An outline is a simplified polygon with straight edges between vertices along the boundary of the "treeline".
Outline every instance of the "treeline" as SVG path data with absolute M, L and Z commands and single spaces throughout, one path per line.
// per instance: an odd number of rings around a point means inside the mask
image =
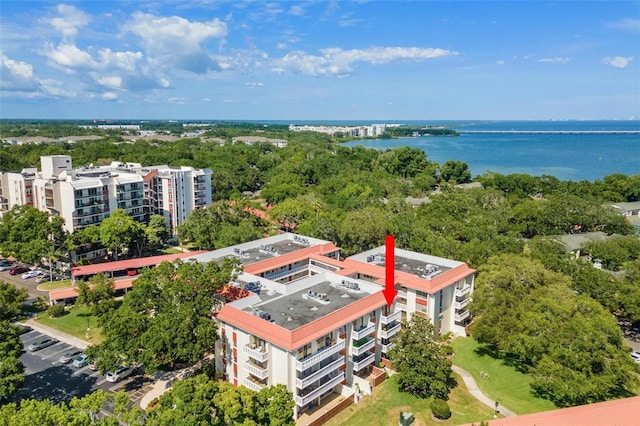
M 212 168 L 215 205 L 191 217 L 179 231 L 179 237 L 203 248 L 217 248 L 232 241 L 253 239 L 265 231 L 265 224 L 246 213 L 245 206 L 265 210 L 277 226 L 337 243 L 344 256 L 382 245 L 387 234 L 393 234 L 398 247 L 464 261 L 478 270 L 478 294 L 474 298 L 478 337 L 499 356 L 516 360 L 521 368 L 536 373 L 535 391 L 563 406 L 617 397 L 632 392 L 638 381 L 621 377 L 636 368 L 623 360 L 628 358 L 612 314 L 640 321 L 640 265 L 638 241 L 630 224 L 611 207 L 611 203 L 640 199 L 640 175 L 611 175 L 597 181 L 561 181 L 553 176 L 505 175 L 490 172 L 476 177 L 477 187 L 464 189 L 457 186 L 472 179 L 466 163 L 452 160 L 441 164 L 431 161 L 422 150 L 408 147 L 384 150 L 340 146 L 327 135 L 316 133 L 267 132 L 270 136 L 289 140 L 288 147 L 278 149 L 267 143 L 252 145 L 226 143 L 222 146 L 194 139 L 175 142 L 140 141 L 130 144 L 100 141 L 54 146 L 7 146 L 0 153 L 3 163 L 34 167 L 44 153 L 71 153 L 75 165 L 105 163 L 114 160 L 154 164 L 187 165 Z M 556 236 L 597 230 L 616 237 L 583 248 L 603 261 L 603 267 L 619 273 L 598 270 L 589 262 L 569 255 Z M 593 330 L 593 336 L 605 336 L 607 344 L 587 357 L 580 354 L 590 345 L 564 347 L 575 336 L 584 336 L 578 329 Z M 506 272 L 502 291 L 496 288 L 491 277 L 512 264 L 526 269 L 525 282 L 518 284 L 516 272 Z M 559 330 L 557 338 L 534 339 L 544 320 Z M 499 327 L 481 327 L 483 317 L 508 321 Z M 554 376 L 567 379 L 576 392 L 562 391 L 562 381 L 541 379 Z M 214 129 L 227 137 L 237 132 L 252 134 L 250 129 Z M 508 330 L 521 330 L 520 340 L 503 338 Z M 510 306 L 504 307 L 502 295 L 519 294 Z M 255 197 L 252 202 L 242 197 L 244 191 L 251 191 Z M 409 196 L 421 199 L 414 206 L 406 201 Z M 512 289 L 515 285 L 526 285 L 518 294 Z M 575 356 L 585 360 L 572 366 Z M 519 346 L 530 349 L 523 355 Z M 536 308 L 528 314 L 527 306 Z

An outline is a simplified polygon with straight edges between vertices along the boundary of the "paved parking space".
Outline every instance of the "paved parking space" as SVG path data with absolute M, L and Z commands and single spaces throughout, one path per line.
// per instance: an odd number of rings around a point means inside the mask
M 98 389 L 108 392 L 124 391 L 130 394 L 133 401 L 137 401 L 148 392 L 152 383 L 151 379 L 141 374 L 131 376 L 115 384 L 107 381 L 98 371 L 92 371 L 88 365 L 80 368 L 73 367 L 72 363 L 64 364 L 59 361 L 62 355 L 77 348 L 73 345 L 63 342 L 58 342 L 50 346 L 37 351 L 27 351 L 28 345 L 41 339 L 49 336 L 36 330 L 31 330 L 21 336 L 25 351 L 19 358 L 25 367 L 25 384 L 12 399 L 18 401 L 25 398 L 41 399 L 49 399 L 55 403 L 63 401 L 68 402 L 74 397 L 81 397 Z

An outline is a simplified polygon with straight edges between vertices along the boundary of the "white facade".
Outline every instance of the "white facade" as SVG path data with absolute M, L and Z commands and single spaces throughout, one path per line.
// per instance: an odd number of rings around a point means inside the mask
M 165 166 L 143 167 L 139 164 L 114 162 L 108 166 L 72 168 L 71 156 L 65 155 L 41 156 L 42 173 L 33 168 L 25 170 L 21 173 L 3 173 L 0 177 L 0 214 L 16 205 L 29 205 L 65 218 L 65 230 L 72 232 L 77 229 L 98 224 L 117 209 L 123 209 L 137 221 L 143 222 L 152 214 L 163 214 L 175 233 L 177 227 L 184 222 L 193 209 L 208 206 L 212 204 L 211 170 L 188 167 L 172 168 Z
M 395 250 L 394 280 L 399 291 L 389 307 L 382 293 L 385 281 L 385 248 L 381 247 L 340 260 L 339 248 L 326 241 L 290 234 L 275 236 L 195 256 L 194 260 L 201 262 L 218 262 L 229 256 L 237 257 L 243 265 L 243 272 L 234 285 L 249 291 L 245 296 L 225 304 L 217 314 L 221 336 L 216 350 L 221 356 L 216 358 L 217 367 L 226 381 L 256 390 L 282 383 L 292 392 L 297 415 L 312 405 L 321 405 L 326 394 L 347 392 L 385 358 L 393 344 L 392 339 L 401 330 L 401 320 L 416 315 L 428 316 L 439 334 L 454 333 L 462 336 L 470 319 L 468 307 L 473 289 L 475 272 L 464 263 L 399 249 Z

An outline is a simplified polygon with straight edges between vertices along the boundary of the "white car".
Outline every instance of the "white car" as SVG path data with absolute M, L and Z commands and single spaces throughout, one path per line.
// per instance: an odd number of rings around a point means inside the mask
M 81 368 L 88 364 L 89 360 L 89 356 L 83 353 L 73 360 L 72 365 L 77 368 Z
M 41 272 L 43 271 L 36 270 L 33 270 L 26 272 L 20 276 L 24 279 L 28 279 L 36 277 L 43 273 Z
M 113 372 L 107 372 L 106 376 L 106 380 L 113 383 L 117 382 L 128 376 L 133 373 L 133 367 L 129 366 L 120 366 Z
M 635 362 L 640 364 L 640 352 L 632 352 L 630 355 L 631 357 Z

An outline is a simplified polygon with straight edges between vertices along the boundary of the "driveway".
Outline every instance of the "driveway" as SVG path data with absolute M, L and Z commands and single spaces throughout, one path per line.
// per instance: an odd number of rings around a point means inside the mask
M 40 296 L 44 296 L 48 300 L 48 292 L 44 291 L 41 291 L 37 289 L 38 284 L 35 280 L 35 278 L 27 279 L 22 279 L 20 275 L 10 275 L 8 271 L 0 272 L 0 280 L 13 284 L 19 288 L 26 288 L 29 294 L 28 304 L 32 303 L 36 298 Z

